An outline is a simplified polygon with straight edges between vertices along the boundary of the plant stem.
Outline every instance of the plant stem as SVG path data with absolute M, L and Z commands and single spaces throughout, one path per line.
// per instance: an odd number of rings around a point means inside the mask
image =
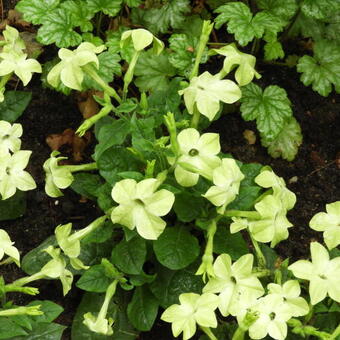
M 204 50 L 208 42 L 210 34 L 213 28 L 213 24 L 210 23 L 210 21 L 204 21 L 203 23 L 202 30 L 196 56 L 195 61 L 195 63 L 189 78 L 190 81 L 193 77 L 196 77 L 198 73 L 200 61 L 201 61 Z
M 200 116 L 200 112 L 198 110 L 196 105 L 194 105 L 194 109 L 193 114 L 190 125 L 191 128 L 193 128 L 197 129 L 199 122 Z
M 105 92 L 111 97 L 113 97 L 119 103 L 123 102 L 122 101 L 122 100 L 116 91 L 111 87 L 99 76 L 97 72 L 92 65 L 85 65 L 84 67 L 83 65 L 83 70 L 98 84 L 101 86 L 104 91 Z
M 128 87 L 131 82 L 132 81 L 135 67 L 141 52 L 142 51 L 137 51 L 135 50 L 131 60 L 127 71 L 125 74 L 124 78 L 123 97 L 123 101 L 125 101 L 127 96 L 128 88 Z
M 340 334 L 340 323 L 335 330 L 334 330 L 329 339 L 330 340 L 336 340 L 337 338 Z
M 167 127 L 170 137 L 171 146 L 172 150 L 177 158 L 180 153 L 180 148 L 177 139 L 177 132 L 176 121 L 175 121 L 173 113 L 169 112 L 164 116 L 165 123 Z
M 96 30 L 97 36 L 100 36 L 101 30 L 101 24 L 102 22 L 103 14 L 101 11 L 99 14 L 99 17 L 96 24 Z
M 92 163 L 83 164 L 75 165 L 63 165 L 61 166 L 68 169 L 72 172 L 83 171 L 89 171 L 98 169 L 96 162 L 92 162 Z
M 200 327 L 204 333 L 208 336 L 210 340 L 218 340 L 212 332 L 210 328 L 209 327 L 205 327 L 201 326 Z
M 234 333 L 232 339 L 233 340 L 244 340 L 244 337 L 246 330 L 245 330 L 240 327 L 238 327 Z
M 261 215 L 258 212 L 254 211 L 248 211 L 230 210 L 226 210 L 224 214 L 225 217 L 242 217 L 254 219 L 261 219 Z
M 79 241 L 103 224 L 107 218 L 107 216 L 105 215 L 98 218 L 91 223 L 86 227 L 75 232 L 67 238 L 69 242 Z
M 251 233 L 250 231 L 249 234 L 249 235 L 251 239 L 252 243 L 254 247 L 258 262 L 259 267 L 265 269 L 266 269 L 266 260 L 258 243 L 254 238 Z
M 259 46 L 259 39 L 257 38 L 255 38 L 252 45 L 251 52 L 250 54 L 254 56 L 255 55 L 257 54 Z

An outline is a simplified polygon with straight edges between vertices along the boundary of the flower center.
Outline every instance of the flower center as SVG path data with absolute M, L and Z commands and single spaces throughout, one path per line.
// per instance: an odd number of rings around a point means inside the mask
M 273 312 L 269 314 L 270 319 L 273 320 L 275 319 L 275 313 Z
M 137 205 L 142 206 L 144 206 L 144 202 L 140 199 L 135 199 L 134 201 Z
M 11 170 L 8 166 L 5 171 L 7 175 L 10 175 L 11 173 L 10 169 Z
M 199 151 L 198 150 L 193 148 L 193 150 L 192 148 L 189 152 L 189 155 L 193 157 L 198 155 L 199 153 Z
M 233 284 L 236 284 L 237 282 L 235 278 L 236 277 L 231 276 L 230 279 Z
M 321 274 L 319 274 L 319 277 L 324 280 L 328 279 L 327 278 L 325 275 Z
M 5 140 L 9 138 L 10 136 L 11 135 L 7 134 L 3 136 L 2 139 Z

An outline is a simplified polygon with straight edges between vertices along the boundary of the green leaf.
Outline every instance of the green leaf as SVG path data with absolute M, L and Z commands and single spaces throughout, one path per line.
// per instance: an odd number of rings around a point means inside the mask
M 266 29 L 275 32 L 279 31 L 283 28 L 280 22 L 273 20 L 273 17 L 265 11 L 259 12 L 253 17 L 253 15 L 248 6 L 241 2 L 231 2 L 219 7 L 213 12 L 220 13 L 215 19 L 217 29 L 221 27 L 224 23 L 228 23 L 227 29 L 229 33 L 234 34 L 236 39 L 242 47 L 246 45 L 255 38 L 261 38 Z
M 142 273 L 142 268 L 146 258 L 146 244 L 144 239 L 138 236 L 136 236 L 127 242 L 124 238 L 118 245 L 117 244 L 114 248 L 112 252 L 112 261 L 119 269 L 125 273 L 138 275 L 138 274 Z
M 101 227 L 96 229 L 84 238 L 83 237 L 82 242 L 83 244 L 92 243 L 102 243 L 106 241 L 111 238 L 113 231 L 113 225 L 111 221 L 106 221 Z
M 340 8 L 340 2 L 337 0 L 303 0 L 301 7 L 302 12 L 307 16 L 310 17 L 317 19 L 327 19 L 332 13 L 336 13 L 339 12 Z
M 248 163 L 246 164 L 242 164 L 240 167 L 241 171 L 245 176 L 246 177 L 242 180 L 241 185 L 248 186 L 256 185 L 254 180 L 260 172 L 263 166 L 261 164 L 257 163 Z
M 37 39 L 41 44 L 48 45 L 54 43 L 59 47 L 66 47 L 78 45 L 82 42 L 82 38 L 80 34 L 76 32 L 73 28 L 75 27 L 72 14 L 64 8 L 58 8 L 44 18 L 44 22 L 42 26 L 38 29 Z
M 254 205 L 255 200 L 257 199 L 262 189 L 258 186 L 251 186 L 243 185 L 241 184 L 239 191 L 239 193 L 234 201 L 230 203 L 227 207 L 227 209 L 240 210 L 246 211 L 251 209 Z
M 99 64 L 99 68 L 96 73 L 107 83 L 113 82 L 114 75 L 121 75 L 121 66 L 119 63 L 121 59 L 118 53 L 114 53 L 110 51 L 106 51 L 98 55 Z M 82 85 L 83 89 L 90 89 L 103 90 L 100 85 L 96 83 L 93 79 L 86 75 L 85 76 Z
M 175 68 L 171 64 L 167 55 L 163 53 L 157 56 L 151 52 L 153 51 L 148 51 L 142 53 L 139 58 L 135 70 L 135 75 L 138 77 L 135 81 L 136 84 L 142 92 L 153 91 L 159 90 L 157 91 L 165 90 L 169 83 L 169 78 L 176 74 Z
M 278 41 L 273 41 L 269 42 L 265 42 L 267 43 L 264 45 L 264 50 L 265 54 L 264 56 L 265 60 L 273 60 L 284 57 L 284 52 L 282 46 L 282 44 Z
M 268 148 L 268 153 L 274 158 L 282 157 L 284 159 L 291 161 L 294 159 L 298 151 L 299 146 L 301 145 L 303 137 L 301 131 L 301 129 L 299 124 L 294 117 L 291 117 L 285 124 L 282 130 L 275 139 L 271 142 L 261 141 L 263 145 Z
M 170 269 L 174 270 L 183 269 L 196 260 L 200 252 L 199 244 L 197 238 L 192 235 L 187 231 L 187 227 L 176 226 L 171 228 L 167 227 L 157 240 L 153 242 L 153 247 L 157 260 L 164 266 Z
M 29 331 L 27 335 L 21 336 L 12 337 L 9 339 L 14 340 L 34 340 L 38 339 L 51 340 L 60 340 L 64 331 L 67 327 L 56 323 L 35 323 L 37 324 L 33 324 L 33 327 L 31 331 Z
M 94 14 L 94 13 L 90 12 L 90 11 L 87 6 L 84 6 L 84 3 L 80 0 L 66 0 L 68 1 L 64 1 L 61 5 L 60 8 L 64 9 L 70 13 L 71 13 L 72 17 L 73 25 L 75 26 L 79 26 L 82 32 L 92 31 L 93 27 L 91 21 L 89 21 L 93 18 Z
M 158 310 L 158 302 L 157 300 L 150 291 L 147 286 L 142 286 L 135 289 L 133 297 L 131 301 L 128 306 L 127 312 L 129 320 L 134 327 L 141 331 L 149 331 L 152 327 L 156 318 Z
M 105 292 L 112 281 L 112 279 L 108 278 L 105 273 L 105 269 L 103 266 L 99 264 L 100 265 L 95 265 L 90 268 L 84 272 L 78 281 L 77 280 L 76 286 L 81 289 L 90 292 L 103 293 Z
M 0 103 L 0 120 L 5 120 L 11 123 L 15 122 L 22 114 L 28 105 L 31 100 L 32 96 L 32 92 L 14 91 L 6 91 L 4 97 L 4 101 Z
M 156 272 L 158 273 L 157 277 L 155 281 L 151 283 L 150 288 L 152 292 L 158 300 L 160 305 L 164 308 L 166 308 L 173 304 L 175 304 L 179 302 L 178 298 L 180 294 L 189 292 L 201 294 L 204 285 L 202 281 L 201 277 L 194 275 L 198 267 L 198 263 L 196 263 L 184 269 L 176 271 L 172 271 L 163 267 L 159 267 Z
M 242 88 L 241 109 L 242 117 L 247 121 L 256 119 L 257 128 L 267 141 L 273 141 L 281 131 L 287 119 L 289 119 L 292 115 L 291 103 L 287 97 L 286 91 L 278 86 L 274 85 L 268 86 L 264 91 L 257 85 L 251 83 Z
M 24 215 L 26 211 L 26 196 L 25 192 L 24 192 L 17 190 L 15 194 L 11 197 L 5 200 L 0 200 L 0 221 L 11 220 L 18 218 Z
M 336 91 L 340 93 L 340 80 L 338 75 L 340 74 L 340 48 L 336 43 L 326 40 L 320 40 L 314 44 L 314 56 L 312 57 L 306 55 L 299 59 L 297 67 L 297 71 L 302 73 L 300 80 L 307 86 L 312 85 L 313 90 L 324 96 L 328 96 L 332 90 L 332 83 L 334 86 Z
M 91 266 L 97 264 L 101 262 L 102 258 L 106 258 L 110 257 L 111 252 L 112 248 L 112 242 L 113 241 L 109 240 L 108 241 L 101 243 L 85 243 L 81 242 L 81 252 L 79 256 L 79 259 L 85 264 Z
M 97 193 L 98 197 L 97 201 L 99 208 L 103 210 L 105 212 L 109 209 L 114 205 L 114 202 L 111 196 L 112 186 L 108 183 L 106 183 L 99 187 Z
M 142 24 L 144 26 L 149 30 L 155 34 L 160 33 L 166 33 L 170 27 L 177 28 L 181 25 L 185 18 L 185 14 L 190 13 L 189 0 L 168 0 L 163 2 L 159 8 L 150 8 L 146 10 L 139 9 L 135 9 L 133 13 L 132 18 L 134 23 Z
M 49 323 L 56 319 L 63 311 L 64 309 L 59 305 L 51 301 L 47 300 L 35 300 L 31 302 L 26 306 L 33 306 L 40 305 L 40 309 L 44 314 L 38 316 L 30 317 L 35 321 L 33 322 L 39 323 L 43 322 L 45 323 Z
M 95 174 L 85 173 L 76 173 L 73 175 L 74 179 L 71 185 L 71 188 L 77 193 L 82 196 L 84 196 L 88 198 L 93 200 L 97 197 L 97 193 L 98 189 L 102 184 L 103 182 L 101 178 L 101 176 Z
M 278 20 L 282 20 L 284 24 L 291 19 L 296 12 L 297 8 L 296 0 L 257 0 L 256 4 L 258 8 L 262 10 L 267 12 L 273 16 Z
M 47 262 L 51 260 L 51 256 L 45 252 L 43 250 L 49 246 L 51 245 L 56 246 L 57 242 L 54 235 L 52 235 L 44 241 L 37 247 L 28 252 L 23 258 L 21 262 L 21 268 L 26 274 L 31 275 L 39 271 Z
M 119 12 L 121 8 L 122 0 L 86 0 L 86 6 L 91 12 L 95 13 L 101 11 L 105 14 L 111 16 L 116 16 Z
M 100 158 L 104 151 L 115 145 L 119 145 L 123 143 L 128 134 L 130 130 L 130 121 L 123 119 L 115 120 L 110 124 L 107 124 L 101 127 L 98 133 L 97 140 L 98 138 L 98 143 L 95 150 L 96 158 Z
M 132 146 L 136 149 L 143 153 L 146 151 L 154 151 L 155 131 L 155 120 L 152 116 L 144 119 L 137 118 L 135 114 L 130 121 L 131 125 L 132 142 Z
M 178 219 L 183 222 L 190 222 L 199 217 L 200 217 L 205 206 L 206 201 L 201 197 L 196 197 L 187 192 L 183 192 L 176 195 L 175 203 L 173 207 Z
M 9 318 L 5 317 L 1 317 L 0 320 L 0 339 L 2 339 L 7 340 L 17 336 L 24 335 L 28 334 L 21 326 L 17 324 Z
M 23 14 L 23 18 L 27 21 L 32 23 L 36 25 L 38 24 L 42 24 L 46 21 L 46 16 L 54 10 L 59 4 L 60 0 L 43 0 L 45 1 L 37 0 L 22 0 L 17 3 L 15 9 Z
M 135 7 L 139 7 L 141 5 L 142 1 L 143 0 L 124 0 L 124 4 L 125 2 L 127 6 L 131 8 Z
M 235 261 L 245 254 L 249 253 L 249 248 L 248 250 L 247 244 L 243 238 L 241 233 L 230 234 L 229 227 L 222 226 L 224 225 L 219 225 L 217 229 L 216 233 L 214 237 L 214 242 L 213 249 L 214 253 L 220 254 L 225 253 L 229 254 L 233 261 Z

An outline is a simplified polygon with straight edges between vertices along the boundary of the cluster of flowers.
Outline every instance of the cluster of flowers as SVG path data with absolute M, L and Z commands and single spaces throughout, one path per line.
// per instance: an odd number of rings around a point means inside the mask
M 21 138 L 23 131 L 21 124 L 15 123 L 12 125 L 6 121 L 0 121 L 0 193 L 2 200 L 8 199 L 15 194 L 17 187 L 19 190 L 26 191 L 37 188 L 35 182 L 31 175 L 26 171 L 24 170 L 28 164 L 30 156 L 32 152 L 28 150 L 20 150 L 21 146 Z

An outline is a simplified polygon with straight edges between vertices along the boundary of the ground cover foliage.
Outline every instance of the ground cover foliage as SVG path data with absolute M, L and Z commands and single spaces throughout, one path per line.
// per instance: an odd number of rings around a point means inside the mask
M 211 1 L 192 4 L 184 0 L 160 2 L 85 0 L 46 1 L 20 0 L 3 26 L 0 59 L 1 89 L 0 102 L 0 220 L 4 222 L 4 229 L 0 229 L 1 266 L 19 266 L 25 273 L 10 281 L 1 279 L 0 339 L 67 339 L 135 339 L 161 322 L 170 323 L 174 337 L 209 339 L 297 339 L 304 338 L 337 339 L 340 335 L 339 317 L 340 233 L 340 201 L 329 201 L 306 223 L 320 235 L 309 245 L 311 260 L 278 256 L 276 250 L 282 241 L 289 242 L 289 233 L 295 227 L 290 221 L 296 203 L 296 194 L 287 188 L 285 181 L 266 164 L 241 162 L 232 154 L 223 152 L 221 135 L 210 129 L 232 114 L 238 114 L 246 121 L 254 121 L 261 142 L 271 157 L 293 161 L 303 140 L 302 129 L 294 114 L 294 108 L 284 88 L 261 79 L 256 62 L 297 69 L 302 83 L 324 97 L 338 90 L 339 56 L 337 14 L 340 8 L 339 1 Z M 24 148 L 21 140 L 26 125 L 15 122 L 29 109 L 32 93 L 12 87 L 13 78 L 26 87 L 34 75 L 38 84 L 68 97 L 77 92 L 84 119 L 75 132 L 70 129 L 48 138 L 52 153 L 40 166 L 44 171 L 44 195 L 52 197 L 57 205 L 65 189 L 73 191 L 91 204 L 93 212 L 87 224 L 75 226 L 69 221 L 55 226 L 54 234 L 22 257 L 5 223 L 23 216 L 26 210 L 25 192 L 36 189 L 36 179 L 26 169 L 33 152 Z M 57 320 L 64 308 L 50 300 L 39 300 L 39 285 L 47 280 L 60 280 L 63 295 L 72 294 L 72 285 L 84 292 L 68 332 Z M 301 55 L 293 55 L 284 51 L 287 39 L 304 42 Z M 38 296 L 25 306 L 10 298 L 12 293 Z M 63 155 L 64 145 L 71 146 L 73 162 Z M 245 136 L 251 146 L 255 133 L 249 130 Z M 18 30 L 34 31 L 29 37 Z M 93 147 L 91 155 L 83 149 Z M 91 142 L 91 129 L 96 139 Z

